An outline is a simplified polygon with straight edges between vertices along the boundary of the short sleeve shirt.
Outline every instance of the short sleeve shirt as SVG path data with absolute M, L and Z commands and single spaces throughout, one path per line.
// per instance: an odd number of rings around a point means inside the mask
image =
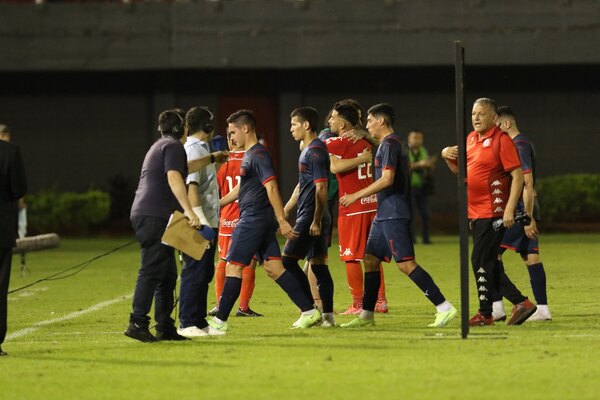
M 244 155 L 244 151 L 236 151 L 234 152 L 230 152 L 228 161 L 222 164 L 217 174 L 217 179 L 221 197 L 225 196 L 237 186 L 240 182 L 240 168 Z M 219 234 L 228 236 L 232 234 L 239 218 L 239 211 L 238 200 L 235 201 L 221 208 L 220 217 Z
M 314 217 L 316 197 L 315 198 L 316 188 L 316 183 L 321 182 L 327 182 L 329 174 L 329 158 L 325 144 L 320 139 L 315 139 L 307 146 L 302 151 L 299 158 L 299 191 L 297 221 L 302 222 L 311 223 Z
M 240 185 L 238 201 L 240 212 L 240 216 L 255 216 L 260 217 L 266 212 L 272 212 L 272 208 L 270 204 L 264 184 L 272 180 L 276 179 L 271 156 L 268 150 L 264 145 L 257 143 L 245 152 L 240 168 Z
M 521 167 L 523 174 L 532 174 L 534 184 L 536 179 L 536 153 L 533 144 L 529 138 L 523 134 L 519 134 L 512 139 L 515 145 L 521 162 Z M 540 220 L 539 211 L 539 206 L 536 199 L 533 212 L 533 216 L 536 220 Z M 524 203 L 520 200 L 517 206 L 518 211 L 524 212 Z
M 467 153 L 467 180 L 468 202 L 468 217 L 474 219 L 502 217 L 510 194 L 511 184 L 511 171 L 521 166 L 515 145 L 509 136 L 499 128 L 495 127 L 480 138 L 476 131 L 471 132 L 467 137 L 466 149 Z
M 209 225 L 214 228 L 217 228 L 219 224 L 219 196 L 218 185 L 216 177 L 216 170 L 214 164 L 210 164 L 200 170 L 189 174 L 186 180 L 186 184 L 194 183 L 197 185 L 189 186 L 189 190 L 197 190 L 201 202 L 201 206 L 203 213 L 206 218 Z M 210 154 L 209 144 L 194 137 L 189 137 L 184 146 L 188 160 L 195 160 L 206 156 Z
M 336 174 L 339 187 L 339 192 L 340 196 L 356 192 L 368 186 L 373 183 L 372 168 L 372 163 L 364 163 L 353 169 L 345 172 Z M 355 158 L 367 148 L 371 149 L 371 145 L 366 140 L 362 139 L 355 143 L 347 138 L 337 137 L 333 137 L 326 140 L 327 149 L 330 155 L 342 159 L 348 159 Z M 357 201 L 348 207 L 339 206 L 339 215 L 346 216 L 350 216 L 365 213 L 376 212 L 377 208 L 377 195 L 371 195 Z
M 406 151 L 403 147 L 401 138 L 397 133 L 392 133 L 384 138 L 378 148 L 375 158 L 375 180 L 380 179 L 385 170 L 394 170 L 394 179 L 392 185 L 384 189 L 377 194 L 378 206 L 375 220 L 402 219 L 411 219 L 410 204 L 410 195 L 409 182 L 410 170 L 408 156 Z
M 152 216 L 168 219 L 174 210 L 184 211 L 175 197 L 168 183 L 167 171 L 178 171 L 184 180 L 187 176 L 187 160 L 184 147 L 179 140 L 169 136 L 164 136 L 156 141 L 147 152 L 143 164 L 139 182 L 131 212 L 131 217 L 142 216 Z

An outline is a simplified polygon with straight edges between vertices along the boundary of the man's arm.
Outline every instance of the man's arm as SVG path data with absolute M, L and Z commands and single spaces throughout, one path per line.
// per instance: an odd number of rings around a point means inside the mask
M 362 164 L 372 162 L 372 153 L 369 148 L 365 148 L 358 156 L 353 158 L 347 159 L 341 159 L 333 155 L 330 158 L 330 171 L 335 174 L 341 173 L 349 171 L 358 167 Z
M 507 203 L 503 217 L 504 225 L 507 228 L 511 227 L 514 223 L 514 215 L 516 204 L 520 197 L 522 192 L 524 179 L 522 171 L 520 167 L 518 167 L 511 171 L 512 180 L 509 199 L 508 199 Z
M 197 159 L 188 161 L 188 169 L 190 173 L 198 171 L 204 168 L 208 165 L 212 163 L 221 164 L 228 160 L 229 152 L 225 151 L 218 151 Z
M 378 146 L 380 142 L 376 138 L 372 136 L 366 131 L 362 129 L 353 129 L 343 133 L 341 136 L 348 139 L 353 141 L 355 143 L 362 139 L 366 140 L 373 146 Z
M 282 235 L 288 239 L 293 240 L 298 238 L 299 236 L 298 232 L 293 230 L 291 226 L 287 221 L 284 213 L 283 204 L 276 179 L 271 179 L 264 184 L 267 194 L 270 203 L 275 213 Z
M 394 181 L 395 173 L 394 169 L 384 169 L 380 178 L 368 186 L 355 193 L 351 194 L 347 194 L 339 199 L 340 204 L 346 207 L 349 206 L 359 199 L 375 194 L 379 192 L 392 185 Z
M 458 155 L 458 146 L 450 146 L 452 147 L 447 147 L 442 150 L 441 154 L 451 172 L 458 175 L 458 167 L 457 163 Z
M 184 211 L 185 216 L 189 219 L 189 222 L 192 227 L 197 228 L 200 224 L 199 218 L 194 212 L 190 203 L 190 201 L 187 195 L 186 188 L 183 178 L 180 172 L 175 170 L 169 170 L 167 173 L 167 177 L 170 188 L 173 193 Z
M 526 213 L 531 217 L 531 221 L 530 225 L 525 226 L 524 229 L 525 233 L 528 238 L 533 239 L 537 236 L 538 232 L 536 221 L 533 217 L 535 198 L 534 181 L 532 173 L 523 174 L 524 181 L 523 194 L 523 200 Z
M 220 199 L 220 207 L 222 208 L 227 205 L 237 200 L 239 196 L 239 192 L 240 184 L 238 184 L 226 195 Z
M 311 236 L 316 236 L 320 235 L 321 231 L 321 223 L 323 215 L 326 205 L 327 201 L 328 189 L 328 184 L 327 180 L 323 181 L 317 182 L 315 184 L 316 191 L 315 196 L 315 209 L 313 221 L 310 227 L 310 232 L 309 230 Z
M 290 198 L 284 207 L 284 214 L 286 219 L 288 218 L 292 210 L 297 204 L 299 196 L 299 184 L 297 184 Z

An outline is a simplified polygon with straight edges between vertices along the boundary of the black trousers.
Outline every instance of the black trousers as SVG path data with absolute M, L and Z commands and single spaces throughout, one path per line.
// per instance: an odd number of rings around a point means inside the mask
M 12 248 L 0 248 L 0 344 L 4 343 L 7 331 L 7 304 L 8 290 L 11 272 L 12 256 Z
M 174 249 L 161 243 L 161 239 L 168 221 L 157 217 L 141 216 L 132 218 L 132 225 L 134 229 L 136 238 L 141 245 L 141 267 L 139 271 L 133 298 L 133 311 L 130 315 L 130 322 L 147 327 L 150 319 L 148 315 L 151 309 L 153 298 L 155 303 L 155 319 L 157 323 L 157 331 L 167 332 L 174 329 L 174 320 L 170 317 L 174 307 L 174 291 L 176 286 L 177 272 Z
M 500 292 L 500 284 L 503 271 L 498 262 L 498 250 L 502 240 L 505 229 L 494 230 L 491 223 L 498 218 L 488 218 L 471 220 L 471 226 L 473 241 L 473 248 L 471 259 L 475 280 L 479 302 L 479 312 L 485 316 L 491 315 L 492 311 L 493 296 L 495 292 Z

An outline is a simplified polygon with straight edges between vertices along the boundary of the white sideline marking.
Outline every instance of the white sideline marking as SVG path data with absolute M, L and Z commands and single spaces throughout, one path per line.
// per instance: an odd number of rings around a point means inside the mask
M 19 337 L 24 336 L 36 331 L 40 328 L 54 323 L 61 322 L 79 317 L 86 314 L 102 309 L 114 304 L 131 298 L 133 294 L 130 294 L 125 296 L 102 302 L 92 306 L 86 309 L 70 313 L 62 317 L 52 319 L 38 322 L 27 328 L 22 329 L 7 335 L 6 340 L 8 341 Z

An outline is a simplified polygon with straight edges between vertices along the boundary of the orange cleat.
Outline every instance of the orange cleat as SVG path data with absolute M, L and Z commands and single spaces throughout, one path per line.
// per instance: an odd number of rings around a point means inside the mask
M 494 319 L 491 315 L 488 317 L 486 317 L 479 312 L 476 315 L 469 320 L 469 326 L 480 326 L 493 325 L 494 323 Z
M 388 313 L 389 311 L 388 305 L 386 299 L 381 299 L 377 301 L 374 312 L 375 311 L 377 313 Z
M 359 315 L 362 311 L 362 304 L 352 304 L 347 310 L 339 314 L 342 315 Z

